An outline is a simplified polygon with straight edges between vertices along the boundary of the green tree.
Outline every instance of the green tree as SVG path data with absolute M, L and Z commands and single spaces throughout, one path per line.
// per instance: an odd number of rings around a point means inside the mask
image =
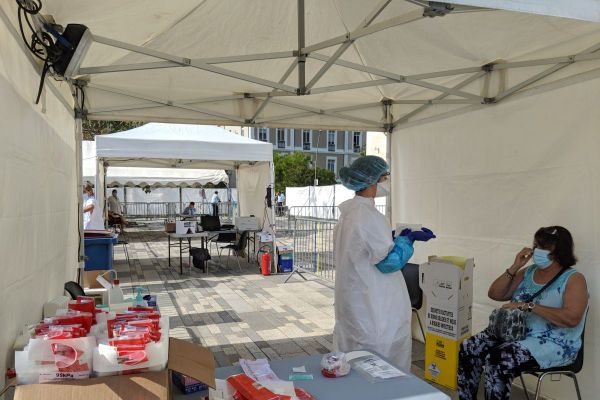
M 299 152 L 284 154 L 274 152 L 275 176 L 275 191 L 284 191 L 288 187 L 299 187 L 312 185 L 314 180 L 315 172 L 314 168 L 311 168 L 311 160 L 310 155 Z M 329 170 L 317 168 L 316 174 L 319 182 L 319 186 L 336 184 L 335 174 Z
M 84 120 L 82 126 L 83 124 L 83 136 L 84 140 L 94 140 L 94 136 L 100 134 L 105 134 L 129 130 L 140 126 L 144 124 L 143 122 L 119 121 L 108 121 L 88 120 Z

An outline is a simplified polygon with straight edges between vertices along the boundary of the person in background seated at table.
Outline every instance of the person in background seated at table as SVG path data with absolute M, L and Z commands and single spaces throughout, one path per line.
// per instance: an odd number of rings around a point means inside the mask
M 126 224 L 126 221 L 123 215 L 122 206 L 117 196 L 117 191 L 118 190 L 114 189 L 111 196 L 107 199 L 108 205 L 108 215 L 110 224 L 119 224 L 121 228 L 120 233 L 125 233 L 124 228 Z
M 218 217 L 219 215 L 219 203 L 221 203 L 221 201 L 218 195 L 218 191 L 215 191 L 213 195 L 211 200 L 212 208 L 212 215 Z
M 94 192 L 92 187 L 89 183 L 84 186 L 83 190 L 84 196 L 83 211 L 83 215 L 84 229 L 89 230 L 101 230 L 105 229 L 104 225 L 104 221 L 101 207 L 99 207 L 95 198 Z
M 187 216 L 193 216 L 197 215 L 197 212 L 195 206 L 195 202 L 190 202 L 188 206 L 183 210 L 182 215 Z
M 574 244 L 570 232 L 562 226 L 541 227 L 534 235 L 533 248 L 523 248 L 516 256 L 513 264 L 495 280 L 489 288 L 488 295 L 494 301 L 511 301 L 502 306 L 507 309 L 519 309 L 527 312 L 526 317 L 527 330 L 525 340 L 505 342 L 497 338 L 487 329 L 465 340 L 461 345 L 459 355 L 458 384 L 459 400 L 476 400 L 481 375 L 484 371 L 485 395 L 486 400 L 509 400 L 512 380 L 523 372 L 569 365 L 574 362 L 581 346 L 581 335 L 584 328 L 589 296 L 585 278 L 573 268 L 577 261 L 573 252 Z M 554 282 L 532 301 L 527 300 L 557 275 L 564 271 Z M 532 258 L 534 264 L 524 267 Z

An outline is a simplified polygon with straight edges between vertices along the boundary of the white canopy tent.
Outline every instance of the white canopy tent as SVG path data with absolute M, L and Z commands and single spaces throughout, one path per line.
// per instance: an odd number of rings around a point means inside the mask
M 94 119 L 107 119 L 282 127 L 384 131 L 389 133 L 393 183 L 392 210 L 395 221 L 423 223 L 438 232 L 438 240 L 416 250 L 421 262 L 426 253 L 476 255 L 475 327 L 481 327 L 492 305 L 484 293 L 491 280 L 511 262 L 515 252 L 531 241 L 532 230 L 540 225 L 563 224 L 574 233 L 580 262 L 577 267 L 586 274 L 591 291 L 600 289 L 598 266 L 600 215 L 598 211 L 598 130 L 600 126 L 595 100 L 600 89 L 600 4 L 593 0 L 484 0 L 458 1 L 451 4 L 413 0 L 318 0 L 237 2 L 232 0 L 178 1 L 175 6 L 170 2 L 45 0 L 43 11 L 61 24 L 82 23 L 90 28 L 94 41 L 71 85 L 85 90 L 85 101 L 79 115 Z M 581 380 L 583 396 L 593 398 L 600 389 L 593 366 L 600 361 L 598 342 L 600 304 L 595 296 L 592 305 L 586 338 L 586 361 Z M 14 2 L 0 4 L 0 17 L 19 42 Z M 561 399 L 570 397 L 570 385 L 547 383 L 548 392 Z M 60 98 L 53 82 L 46 84 Z
M 212 126 L 150 123 L 131 130 L 95 137 L 98 168 L 97 187 L 105 187 L 107 167 L 140 167 L 188 169 L 211 169 L 220 168 L 237 171 L 238 180 L 238 198 L 240 215 L 256 215 L 261 221 L 265 216 L 265 198 L 266 188 L 272 184 L 273 175 L 272 154 L 272 145 L 231 133 L 221 128 Z M 104 191 L 97 191 L 99 204 L 104 204 Z
M 160 188 L 199 187 L 210 183 L 215 185 L 221 182 L 228 183 L 230 178 L 224 170 L 184 169 L 151 168 L 131 167 L 109 167 L 107 171 L 105 182 L 107 187 L 142 187 Z M 95 141 L 82 141 L 82 155 L 83 181 L 95 182 L 97 165 L 96 154 L 96 145 Z

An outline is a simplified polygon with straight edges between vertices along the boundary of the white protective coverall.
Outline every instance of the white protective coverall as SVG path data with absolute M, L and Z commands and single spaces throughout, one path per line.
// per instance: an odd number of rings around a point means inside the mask
M 341 215 L 334 232 L 336 262 L 334 347 L 339 351 L 370 350 L 384 356 L 406 372 L 410 372 L 412 342 L 411 327 L 411 303 L 402 271 L 384 274 L 375 265 L 385 259 L 393 248 L 392 229 L 386 217 L 377 210 L 373 199 L 357 196 L 339 205 Z

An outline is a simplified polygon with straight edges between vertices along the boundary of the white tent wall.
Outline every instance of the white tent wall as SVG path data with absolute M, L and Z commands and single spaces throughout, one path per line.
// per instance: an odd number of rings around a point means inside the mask
M 334 206 L 338 206 L 343 202 L 352 198 L 355 196 L 355 192 L 346 188 L 342 184 L 336 185 L 320 186 L 292 187 L 286 188 L 286 205 L 289 209 L 291 215 L 313 216 L 319 218 L 337 218 L 339 213 L 332 211 Z M 385 206 L 386 202 L 385 196 L 374 199 L 377 206 Z
M 68 99 L 71 95 L 66 84 L 48 83 L 58 87 L 57 91 L 44 90 L 39 106 L 33 104 L 39 81 L 39 73 L 30 62 L 20 46 L 21 41 L 14 37 L 0 14 L 0 161 L 0 322 L 0 367 L 2 371 L 13 365 L 12 345 L 19 332 L 25 325 L 37 322 L 42 316 L 42 305 L 48 300 L 62 294 L 64 283 L 76 277 L 78 242 L 78 218 L 77 191 L 81 190 L 77 180 L 75 125 L 70 109 L 57 97 L 56 92 Z M 0 375 L 0 387 L 4 382 L 4 374 Z
M 433 229 L 439 238 L 426 244 L 417 244 L 413 262 L 424 262 L 429 254 L 471 256 L 476 260 L 474 290 L 473 331 L 477 332 L 486 326 L 489 313 L 499 304 L 487 298 L 487 290 L 492 281 L 513 262 L 516 252 L 532 243 L 534 233 L 540 226 L 563 225 L 573 233 L 579 263 L 575 267 L 585 275 L 591 295 L 591 305 L 586 332 L 585 363 L 583 371 L 579 374 L 583 398 L 596 398 L 600 387 L 594 366 L 600 365 L 600 349 L 597 345 L 600 331 L 600 269 L 600 202 L 600 159 L 597 152 L 600 147 L 600 115 L 597 111 L 597 96 L 600 89 L 600 79 L 546 92 L 535 97 L 520 96 L 493 107 L 407 128 L 399 127 L 392 135 L 393 214 L 396 221 L 420 223 Z M 550 398 L 563 399 L 575 397 L 571 379 L 564 378 L 560 383 L 545 381 L 544 392 Z
M 244 216 L 254 215 L 263 223 L 264 218 L 268 219 L 264 223 L 264 228 L 267 229 L 269 222 L 274 224 L 274 216 L 273 209 L 266 208 L 265 202 L 266 190 L 269 185 L 273 186 L 272 181 L 273 178 L 271 164 L 268 162 L 263 162 L 252 165 L 245 164 L 238 167 L 237 172 L 239 215 Z

